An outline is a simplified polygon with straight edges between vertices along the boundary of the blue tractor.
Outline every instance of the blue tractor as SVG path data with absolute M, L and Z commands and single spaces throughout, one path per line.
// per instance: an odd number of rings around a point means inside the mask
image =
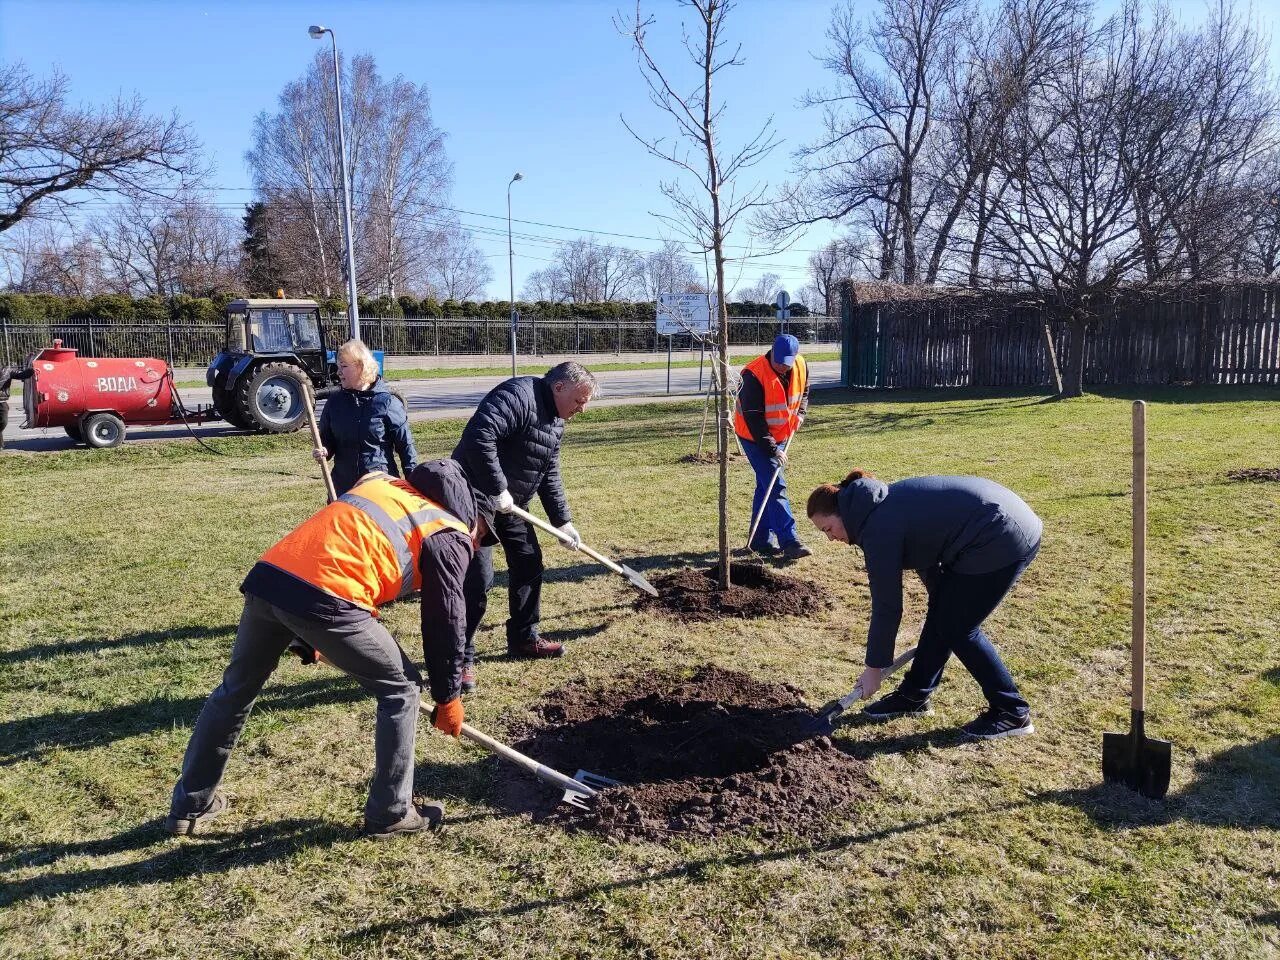
M 207 384 L 212 388 L 214 409 L 228 422 L 242 429 L 277 433 L 292 432 L 305 424 L 304 382 L 309 382 L 318 396 L 338 383 L 334 352 L 327 347 L 318 304 L 314 300 L 281 299 L 236 299 L 226 305 L 226 342 L 207 370 Z

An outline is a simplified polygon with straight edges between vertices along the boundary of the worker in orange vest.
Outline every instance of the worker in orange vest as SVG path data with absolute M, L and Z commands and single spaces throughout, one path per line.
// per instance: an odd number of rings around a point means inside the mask
M 785 445 L 802 423 L 807 412 L 809 397 L 809 382 L 806 362 L 799 352 L 799 341 L 790 334 L 781 334 L 776 338 L 770 351 L 747 364 L 741 371 L 742 381 L 735 409 L 735 429 L 745 454 L 756 475 L 756 485 L 751 516 L 753 520 L 763 512 L 749 547 L 758 554 L 769 556 L 781 555 L 784 560 L 793 561 L 812 555 L 812 549 L 800 542 L 787 495 L 784 470 L 787 460 Z
M 165 829 L 176 835 L 199 833 L 207 822 L 227 809 L 227 798 L 219 788 L 229 756 L 257 696 L 295 636 L 376 697 L 375 768 L 364 813 L 364 833 L 379 839 L 437 827 L 444 817 L 442 804 L 413 804 L 414 745 L 422 679 L 419 671 L 378 618 L 378 607 L 421 590 L 421 635 L 437 729 L 458 736 L 465 716 L 460 696 L 466 634 L 466 610 L 463 588 L 467 568 L 492 516 L 479 512 L 476 496 L 461 467 L 451 460 L 436 460 L 417 466 L 405 481 L 380 473 L 366 474 L 351 490 L 301 524 L 262 556 L 240 587 L 246 598 L 230 660 L 221 682 L 199 714 L 174 791 Z

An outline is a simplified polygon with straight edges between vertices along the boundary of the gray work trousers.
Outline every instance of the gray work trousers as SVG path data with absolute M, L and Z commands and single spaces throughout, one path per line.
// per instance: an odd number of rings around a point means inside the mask
M 325 623 L 289 613 L 256 596 L 247 594 L 230 660 L 220 683 L 202 708 L 185 754 L 181 776 L 172 793 L 171 812 L 176 818 L 208 810 L 231 753 L 257 697 L 294 635 L 319 651 L 328 662 L 348 674 L 377 699 L 375 734 L 375 767 L 365 808 L 365 822 L 372 827 L 389 825 L 407 815 L 412 803 L 414 753 L 421 675 L 386 628 L 374 616 L 354 623 Z

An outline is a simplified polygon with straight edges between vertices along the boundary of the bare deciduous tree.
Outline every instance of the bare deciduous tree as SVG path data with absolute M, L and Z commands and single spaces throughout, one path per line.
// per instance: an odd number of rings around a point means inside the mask
M 93 195 L 123 191 L 146 196 L 169 196 L 205 173 L 199 158 L 199 143 L 186 125 L 175 116 L 163 118 L 147 114 L 140 98 L 122 98 L 102 107 L 77 107 L 70 103 L 68 80 L 57 72 L 47 79 L 37 79 L 19 63 L 0 65 L 0 198 L 0 233 L 28 217 L 65 217 L 71 208 Z
M 6 233 L 0 241 L 0 259 L 4 264 L 8 289 L 21 293 L 47 293 L 70 297 L 88 297 L 100 292 L 102 284 L 99 252 L 91 237 L 76 228 L 60 230 L 51 222 L 28 218 Z
M 441 298 L 458 301 L 475 299 L 483 295 L 488 284 L 493 279 L 493 271 L 487 259 L 477 246 L 469 233 L 459 224 L 454 223 L 444 231 L 439 244 L 432 253 L 427 275 L 430 282 Z
M 428 89 L 399 77 L 384 82 L 371 56 L 357 56 L 343 66 L 343 100 L 352 187 L 357 283 L 361 287 L 393 298 L 404 289 L 425 283 L 435 249 L 443 243 L 450 223 L 440 215 L 452 180 L 452 168 L 444 152 L 443 135 L 433 122 Z M 332 67 L 329 55 L 320 51 L 303 77 L 284 86 L 275 114 L 263 112 L 255 119 L 252 147 L 246 155 L 260 199 L 267 204 L 270 214 L 265 220 L 278 268 L 308 291 L 328 296 L 343 286 L 345 265 L 341 221 L 341 179 Z
M 774 302 L 781 287 L 781 279 L 776 273 L 765 273 L 757 279 L 755 283 L 735 291 L 738 302 L 757 303 L 762 303 L 766 304 Z
M 649 254 L 644 257 L 638 284 L 638 292 L 643 299 L 656 301 L 660 294 L 702 292 L 705 281 L 700 271 L 694 267 L 682 245 L 675 241 L 667 241 L 662 248 Z
M 812 294 L 806 304 L 813 310 L 821 309 L 828 317 L 839 313 L 839 284 L 853 276 L 860 262 L 860 251 L 857 243 L 849 237 L 833 239 L 823 248 L 809 257 L 808 265 L 812 281 Z
M 757 208 L 767 188 L 759 185 L 738 191 L 738 176 L 764 158 L 777 144 L 767 121 L 756 135 L 735 151 L 725 152 L 717 137 L 725 105 L 716 101 L 712 83 L 718 74 L 730 67 L 742 65 L 739 47 L 726 54 L 725 20 L 732 7 L 730 0 L 683 0 L 693 26 L 686 30 L 684 48 L 694 69 L 692 79 L 682 82 L 672 68 L 660 65 L 647 34 L 654 21 L 643 14 L 638 2 L 633 21 L 617 20 L 618 29 L 631 38 L 652 103 L 667 115 L 677 130 L 674 137 L 643 138 L 624 120 L 628 130 L 651 154 L 670 163 L 696 184 L 696 189 L 687 189 L 680 180 L 663 183 L 662 190 L 676 211 L 667 221 L 702 250 L 713 255 L 719 311 L 719 355 L 716 370 L 718 391 L 719 500 L 719 587 L 726 590 L 730 585 L 730 550 L 728 534 L 729 352 L 725 272 L 726 268 L 725 241 L 741 215 Z

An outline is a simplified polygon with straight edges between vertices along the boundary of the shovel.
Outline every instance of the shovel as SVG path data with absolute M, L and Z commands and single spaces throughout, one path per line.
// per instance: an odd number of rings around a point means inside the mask
M 1104 732 L 1102 762 L 1104 779 L 1108 782 L 1122 783 L 1150 798 L 1161 799 L 1167 794 L 1171 771 L 1171 742 L 1146 737 L 1145 729 L 1146 499 L 1145 403 L 1139 400 L 1133 403 L 1133 480 L 1132 537 L 1133 545 L 1131 617 L 1132 623 L 1132 656 L 1131 727 L 1128 734 Z
M 759 510 L 755 516 L 750 528 L 746 547 L 747 551 L 752 551 L 751 545 L 763 516 L 767 509 L 770 495 L 784 467 L 780 464 L 775 470 L 764 493 Z M 787 454 L 798 429 L 798 425 L 796 430 L 782 445 L 783 452 Z
M 475 743 L 491 753 L 509 761 L 541 780 L 564 791 L 562 801 L 584 810 L 589 808 L 589 802 L 595 798 L 600 790 L 606 787 L 620 785 L 618 781 L 581 769 L 571 778 L 519 752 L 465 723 L 461 727 L 461 736 Z M 422 712 L 430 714 L 431 709 L 424 700 L 419 705 Z
M 815 734 L 829 734 L 834 727 L 835 722 L 853 705 L 863 699 L 865 695 L 860 682 L 848 694 L 831 701 L 816 714 L 810 725 L 810 731 Z M 882 680 L 886 680 L 914 658 L 917 648 L 913 647 L 898 657 L 882 672 Z
M 634 587 L 655 597 L 659 596 L 658 591 L 639 573 L 625 564 L 619 564 L 589 547 L 582 542 L 577 548 L 589 557 L 604 565 L 613 572 L 625 578 Z M 567 546 L 572 546 L 573 540 L 557 528 L 526 511 L 518 507 L 512 507 L 511 512 L 559 540 Z
M 313 443 L 314 449 L 318 451 L 322 446 L 314 408 L 314 400 L 310 382 L 304 382 L 303 387 L 305 412 Z M 326 487 L 328 502 L 333 503 L 337 497 L 328 462 L 324 460 L 319 463 Z

